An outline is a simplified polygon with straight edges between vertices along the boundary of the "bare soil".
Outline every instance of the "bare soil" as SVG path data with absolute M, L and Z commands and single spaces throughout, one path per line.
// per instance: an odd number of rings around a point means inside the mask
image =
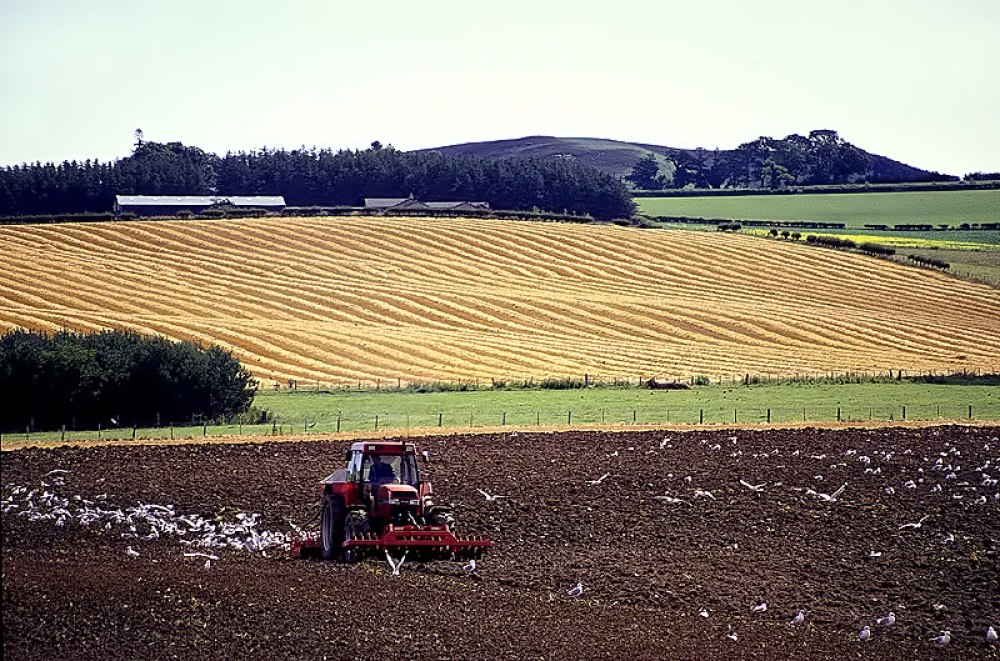
M 454 504 L 461 533 L 487 535 L 495 545 L 472 572 L 457 562 L 405 562 L 397 577 L 383 560 L 351 564 L 292 559 L 282 550 L 211 550 L 218 558 L 208 569 L 177 536 L 130 539 L 122 526 L 30 520 L 21 487 L 78 503 L 91 499 L 106 508 L 156 504 L 216 522 L 256 512 L 261 532 L 318 528 L 318 481 L 341 465 L 346 441 L 27 448 L 2 453 L 3 658 L 7 659 L 220 659 L 224 658 L 557 659 L 996 659 L 1000 651 L 985 641 L 986 626 L 1000 626 L 1000 427 L 943 426 L 920 428 L 518 433 L 438 436 L 416 439 L 432 458 L 422 469 L 441 498 Z M 898 621 L 889 627 L 874 622 L 892 610 Z M 948 646 L 930 641 L 946 629 L 952 633 Z M 860 642 L 858 632 L 869 624 L 872 639 Z M 580 597 L 566 594 L 579 581 L 584 587 Z M 488 502 L 476 489 L 506 497 Z M 805 621 L 790 623 L 800 609 Z

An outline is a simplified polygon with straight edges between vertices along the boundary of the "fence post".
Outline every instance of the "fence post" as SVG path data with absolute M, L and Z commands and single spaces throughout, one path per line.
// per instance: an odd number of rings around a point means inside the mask
M 771 420 L 771 410 L 769 407 L 767 410 L 767 423 L 770 424 Z
M 572 414 L 571 409 L 569 412 L 568 410 L 567 421 L 567 425 L 569 425 L 571 424 L 571 420 Z
M 968 407 L 968 419 L 973 419 L 973 406 L 970 404 Z
M 441 427 L 442 427 L 443 423 L 443 413 L 440 413 L 439 411 L 439 417 L 438 426 Z
M 375 427 L 374 427 L 376 431 L 378 430 L 379 422 L 379 416 L 377 413 L 375 416 Z
M 65 437 L 66 427 L 65 425 L 62 425 L 61 434 L 61 441 L 65 441 Z
M 337 433 L 340 433 L 341 429 L 341 414 L 338 413 L 337 424 Z
M 736 409 L 734 409 L 734 423 L 737 423 L 737 416 L 738 410 Z
M 902 407 L 902 419 L 905 421 L 907 418 L 906 411 L 906 407 L 904 404 Z
M 701 409 L 700 410 L 699 424 L 703 424 L 704 422 L 704 411 L 705 410 Z
M 501 426 L 505 426 L 506 414 L 505 410 L 504 412 L 503 410 L 502 415 Z
M 837 421 L 840 422 L 841 420 L 841 407 L 838 406 L 837 411 Z

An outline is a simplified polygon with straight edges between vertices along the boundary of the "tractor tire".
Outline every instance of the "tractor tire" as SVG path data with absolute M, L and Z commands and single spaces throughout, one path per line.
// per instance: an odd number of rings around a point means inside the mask
M 324 500 L 321 518 L 321 557 L 326 560 L 334 559 L 340 555 L 343 549 L 345 509 L 342 500 L 334 496 L 327 496 Z

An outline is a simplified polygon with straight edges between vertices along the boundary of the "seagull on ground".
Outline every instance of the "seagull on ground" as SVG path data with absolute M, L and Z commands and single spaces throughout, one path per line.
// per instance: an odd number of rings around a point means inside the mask
M 877 619 L 876 624 L 880 626 L 891 626 L 896 622 L 896 618 L 894 612 L 890 611 L 887 615 Z
M 599 484 L 609 477 L 611 473 L 605 473 L 600 477 L 596 479 L 592 480 L 588 480 L 588 484 L 595 485 Z
M 950 630 L 944 630 L 940 636 L 935 637 L 930 640 L 940 645 L 946 645 L 950 643 L 951 639 L 951 634 Z
M 477 491 L 484 496 L 487 501 L 494 501 L 501 498 L 505 498 L 507 496 L 501 495 L 494 495 L 487 492 L 481 489 L 477 489 Z
M 207 570 L 211 569 L 211 559 L 206 559 L 206 560 L 202 568 L 203 570 Z
M 817 497 L 826 502 L 830 502 L 832 503 L 837 502 L 838 497 L 843 493 L 846 488 L 847 482 L 831 494 L 827 494 L 823 493 L 815 492 L 814 493 Z
M 930 517 L 930 515 L 925 515 L 916 522 L 906 523 L 899 526 L 900 530 L 907 528 L 917 529 L 921 528 L 924 521 Z
M 388 562 L 392 570 L 393 575 L 400 575 L 400 569 L 404 562 L 406 558 L 408 552 L 404 552 L 404 554 L 397 563 L 393 559 L 387 549 L 385 553 Z
M 762 492 L 767 483 L 763 483 L 756 485 L 751 484 L 743 479 L 739 479 L 739 483 L 744 486 L 748 489 L 755 492 Z
M 425 462 L 430 462 L 430 458 L 429 451 L 424 449 L 421 453 Z
M 476 561 L 473 557 L 463 568 L 463 569 L 470 572 L 475 570 L 476 568 Z
M 128 546 L 126 550 L 127 555 L 134 558 L 134 557 L 138 557 L 140 554 L 139 552 L 135 550 L 130 546 Z
M 738 637 L 735 631 L 732 631 L 728 633 L 726 637 L 730 639 L 730 640 L 737 641 Z
M 219 557 L 215 555 L 201 552 L 185 552 L 184 555 L 186 557 L 203 557 L 209 560 L 219 560 Z
M 658 495 L 653 498 L 672 504 L 678 504 L 684 502 L 680 499 L 667 495 Z
M 869 640 L 871 633 L 869 625 L 865 625 L 859 633 L 859 640 L 862 642 Z
M 575 597 L 581 595 L 584 589 L 582 583 L 583 582 L 578 582 L 574 587 L 567 591 L 567 596 Z
M 991 625 L 986 629 L 985 638 L 988 643 L 995 643 L 998 639 L 998 635 L 996 629 Z
M 805 615 L 803 611 L 799 610 L 797 614 L 793 617 L 790 623 L 794 625 L 800 624 L 804 621 Z
M 767 604 L 763 601 L 756 605 L 751 608 L 752 612 L 765 612 L 767 609 Z
M 703 608 L 700 612 L 699 610 L 699 615 L 704 618 L 708 618 L 709 616 L 709 612 L 708 610 Z
M 717 499 L 710 491 L 697 489 L 693 492 L 696 497 L 707 497 L 713 500 Z

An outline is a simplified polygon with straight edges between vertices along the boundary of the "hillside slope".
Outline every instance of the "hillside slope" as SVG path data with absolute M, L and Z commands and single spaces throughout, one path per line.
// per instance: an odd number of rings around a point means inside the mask
M 693 160 L 719 158 L 730 159 L 735 156 L 737 150 L 717 150 L 680 148 L 595 138 L 567 138 L 548 136 L 531 136 L 517 139 L 466 143 L 418 151 L 438 151 L 445 154 L 497 158 L 526 157 L 571 159 L 618 177 L 626 177 L 638 161 L 651 153 L 673 160 L 682 159 L 689 162 Z M 871 181 L 892 182 L 920 182 L 933 180 L 935 174 L 900 162 L 887 157 L 860 150 L 871 159 Z
M 0 332 L 19 326 L 50 330 L 122 327 L 231 347 L 258 378 L 342 384 L 571 377 L 614 378 L 685 378 L 696 375 L 795 374 L 882 370 L 1000 370 L 1000 291 L 942 275 L 864 256 L 745 236 L 605 226 L 498 221 L 348 217 L 70 224 L 47 226 L 0 227 L 0 242 L 7 258 L 0 282 Z

